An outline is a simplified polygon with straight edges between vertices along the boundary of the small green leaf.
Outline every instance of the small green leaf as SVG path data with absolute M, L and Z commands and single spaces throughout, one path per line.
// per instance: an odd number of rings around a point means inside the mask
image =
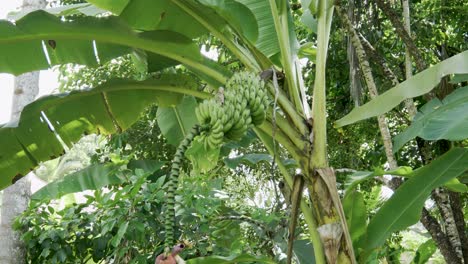
M 205 173 L 216 167 L 219 157 L 220 152 L 220 148 L 214 149 L 210 149 L 206 150 L 203 143 L 197 136 L 192 142 L 191 146 L 186 150 L 185 155 L 192 163 L 196 172 L 200 172 Z
M 299 58 L 308 58 L 310 61 L 315 62 L 317 50 L 316 46 L 312 42 L 308 42 L 304 44 L 299 48 L 298 53 Z
M 444 187 L 451 191 L 463 193 L 468 192 L 468 187 L 467 185 L 460 182 L 457 178 L 454 178 L 444 184 Z
M 450 79 L 450 83 L 454 84 L 462 82 L 464 82 L 468 81 L 468 74 L 455 74 L 451 80 Z
M 359 184 L 367 180 L 376 176 L 381 176 L 385 174 L 390 175 L 394 175 L 406 177 L 410 177 L 413 172 L 412 167 L 402 166 L 398 168 L 393 170 L 385 171 L 381 169 L 377 169 L 374 171 L 358 171 L 348 176 L 347 176 L 345 184 L 346 188 L 346 193 L 352 190 Z
M 413 259 L 411 263 L 412 264 L 422 264 L 426 263 L 435 252 L 437 249 L 437 247 L 435 243 L 432 239 L 430 239 L 425 242 L 419 246 Z
M 118 247 L 119 246 L 121 241 L 127 230 L 129 222 L 128 221 L 124 221 L 119 227 L 117 234 L 111 239 L 111 243 L 114 247 Z
M 346 218 L 347 224 L 349 228 L 354 247 L 357 248 L 357 243 L 366 232 L 367 222 L 367 215 L 366 206 L 364 200 L 364 196 L 359 192 L 355 190 L 346 193 L 343 199 L 343 207 Z
M 298 262 L 298 264 L 314 264 L 316 263 L 313 248 L 313 246 L 310 240 L 295 240 L 293 246 L 293 250 L 294 254 L 297 258 Z

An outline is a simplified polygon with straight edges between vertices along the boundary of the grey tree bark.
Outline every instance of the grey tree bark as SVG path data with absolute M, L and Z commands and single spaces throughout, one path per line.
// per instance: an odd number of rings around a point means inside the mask
M 1 211 L 0 238 L 0 263 L 5 264 L 10 264 L 25 263 L 25 256 L 24 247 L 20 240 L 19 234 L 13 231 L 12 225 L 16 217 L 26 209 L 31 195 L 31 190 L 30 175 L 28 174 L 3 191 L 3 197 Z M 11 119 L 13 121 L 18 120 L 24 106 L 33 101 L 39 92 L 39 72 L 32 72 L 17 76 L 15 79 Z M 41 9 L 45 7 L 47 3 L 45 0 L 23 0 L 22 9 L 26 11 Z

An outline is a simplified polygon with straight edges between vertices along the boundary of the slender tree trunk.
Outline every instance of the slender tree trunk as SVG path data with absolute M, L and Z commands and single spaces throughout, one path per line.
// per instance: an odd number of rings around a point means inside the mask
M 345 25 L 352 43 L 356 51 L 357 57 L 359 64 L 360 68 L 369 91 L 370 96 L 372 99 L 378 96 L 378 92 L 368 60 L 362 44 L 361 43 L 358 35 L 347 15 L 344 10 L 341 6 L 337 6 L 337 12 L 339 16 Z M 385 151 L 388 163 L 390 168 L 393 169 L 397 167 L 397 163 L 392 151 L 393 147 L 387 121 L 386 122 L 385 116 L 381 115 L 382 116 L 378 116 L 378 123 L 381 135 L 383 140 L 384 146 Z
M 403 0 L 402 3 L 403 9 L 404 25 L 406 30 L 411 37 L 410 16 L 410 12 L 408 0 Z M 412 64 L 411 55 L 409 50 L 406 46 L 405 49 L 405 65 L 406 79 L 408 79 L 412 77 Z M 416 114 L 417 111 L 412 98 L 409 98 L 404 101 L 407 110 L 410 117 L 410 120 L 412 120 Z
M 347 46 L 347 54 L 349 65 L 350 87 L 350 92 L 351 96 L 354 101 L 356 107 L 360 106 L 362 87 L 359 76 L 359 69 L 358 64 L 356 58 L 356 54 L 355 49 L 352 44 L 349 36 L 348 35 Z M 348 4 L 348 15 L 351 21 L 351 23 L 355 24 L 354 5 L 354 0 L 350 0 Z
M 12 264 L 25 263 L 25 254 L 24 247 L 18 234 L 12 230 L 12 225 L 16 217 L 20 214 L 27 208 L 31 194 L 30 174 L 28 174 L 3 191 L 3 198 L 1 212 L 0 239 L 0 263 L 5 264 Z M 18 120 L 24 106 L 33 101 L 39 92 L 39 72 L 33 72 L 20 75 L 15 78 L 14 90 L 11 120 Z M 22 9 L 25 11 L 40 9 L 46 6 L 45 0 L 24 0 Z

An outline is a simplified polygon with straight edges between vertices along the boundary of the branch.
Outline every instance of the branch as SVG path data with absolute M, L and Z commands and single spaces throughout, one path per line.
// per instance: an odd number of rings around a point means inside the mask
M 415 44 L 411 37 L 405 29 L 404 25 L 401 21 L 401 16 L 395 12 L 388 2 L 381 0 L 376 0 L 376 4 L 389 19 L 394 27 L 396 32 L 405 44 L 414 60 L 419 71 L 426 70 L 427 66 L 424 60 L 420 51 Z
M 388 64 L 385 59 L 381 56 L 380 55 L 364 36 L 360 33 L 358 33 L 359 35 L 360 42 L 361 42 L 365 50 L 366 54 L 368 54 L 375 62 L 381 69 L 385 76 L 389 78 L 393 86 L 399 85 L 399 81 L 397 76 L 390 68 Z

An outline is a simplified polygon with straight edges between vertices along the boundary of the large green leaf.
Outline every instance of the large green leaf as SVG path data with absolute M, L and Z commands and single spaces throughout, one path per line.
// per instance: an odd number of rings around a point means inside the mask
M 188 41 L 186 37 L 178 33 L 165 30 L 137 34 L 120 20 L 116 17 L 96 18 L 89 17 L 79 18 L 73 21 L 63 21 L 58 18 L 43 11 L 37 11 L 29 14 L 14 24 L 6 21 L 0 21 L 0 64 L 0 72 L 5 72 L 17 74 L 35 70 L 44 69 L 49 67 L 42 45 L 44 40 L 51 65 L 72 62 L 95 66 L 98 62 L 103 62 L 130 51 L 129 47 L 140 49 L 160 55 L 197 69 L 220 82 L 225 83 L 227 76 L 206 64 L 196 44 Z M 95 58 L 93 42 L 95 44 L 99 61 Z
M 104 31 L 113 31 L 106 28 L 115 28 L 115 32 L 127 32 L 124 34 L 131 34 L 128 30 L 114 18 L 99 19 L 90 17 L 80 19 L 74 22 L 65 22 L 54 16 L 43 11 L 37 11 L 29 14 L 19 20 L 15 24 L 4 20 L 0 21 L 0 51 L 0 71 L 15 74 L 19 74 L 35 70 L 45 69 L 49 67 L 49 63 L 44 50 L 44 46 L 47 51 L 50 61 L 50 65 L 55 65 L 70 62 L 92 66 L 96 66 L 100 63 L 104 63 L 110 59 L 130 52 L 131 50 L 124 46 L 99 41 L 91 36 L 101 33 L 105 35 Z M 96 57 L 93 45 L 95 39 L 97 40 L 95 44 L 99 55 Z M 74 34 L 77 36 L 71 36 L 68 34 Z
M 85 0 L 88 2 L 93 4 L 98 7 L 109 11 L 117 15 L 121 13 L 127 5 L 128 4 L 130 0 Z
M 242 4 L 232 0 L 220 1 L 204 1 L 205 5 L 196 1 L 186 0 L 170 0 L 195 19 L 207 29 L 211 34 L 217 38 L 236 56 L 249 68 L 257 70 L 257 66 L 261 65 L 262 68 L 267 68 L 272 65 L 268 58 L 256 48 L 252 42 L 255 38 L 256 33 L 251 33 L 257 31 L 257 24 L 254 18 L 258 18 L 252 15 L 250 8 L 247 8 Z M 231 19 L 235 16 L 243 15 L 241 18 Z M 190 67 L 192 70 L 197 68 Z M 245 44 L 245 46 L 240 44 L 241 43 Z M 239 22 L 240 19 L 243 21 Z
M 231 0 L 198 0 L 204 5 L 214 9 L 217 13 L 225 19 L 227 23 L 228 23 L 241 34 L 247 38 L 250 42 L 255 43 L 258 38 L 258 28 L 256 19 L 254 15 L 248 7 L 241 3 L 237 1 Z
M 175 105 L 179 103 L 183 94 L 190 94 L 200 97 L 206 97 L 206 94 L 187 88 L 187 80 L 179 75 L 170 75 L 160 79 L 140 82 L 130 81 L 116 81 L 110 82 L 91 90 L 73 92 L 69 94 L 60 94 L 43 97 L 25 107 L 18 124 L 10 123 L 0 126 L 0 178 L 0 189 L 8 186 L 19 177 L 24 175 L 36 166 L 39 161 L 49 160 L 62 154 L 64 150 L 63 144 L 70 146 L 84 134 L 95 133 L 109 134 L 118 132 L 126 129 L 138 119 L 141 112 L 149 105 L 157 103 L 163 106 Z
M 275 264 L 275 262 L 266 257 L 254 256 L 255 255 L 246 254 L 242 254 L 240 255 L 233 255 L 228 257 L 216 256 L 202 257 L 186 260 L 187 264 L 227 264 L 232 263 L 230 264 L 243 263 L 249 263 L 253 262 L 258 263 L 262 263 Z
M 31 199 L 35 200 L 50 199 L 56 199 L 61 197 L 66 194 L 79 192 L 87 190 L 94 190 L 99 189 L 105 186 L 121 183 L 128 179 L 128 178 L 133 172 L 129 170 L 122 170 L 120 165 L 112 164 L 95 164 L 50 183 L 45 186 L 32 195 Z M 149 174 L 161 168 L 164 163 L 156 161 L 140 161 L 134 164 L 141 166 L 144 168 L 150 168 L 150 170 L 145 170 L 145 172 Z
M 152 0 L 131 0 L 126 6 L 120 14 L 120 17 L 128 23 L 131 27 L 141 30 L 168 30 L 177 32 L 191 38 L 195 38 L 208 31 L 200 23 L 181 9 L 170 0 L 160 0 L 156 1 Z
M 419 96 L 429 92 L 440 82 L 440 79 L 449 74 L 461 74 L 468 73 L 468 50 L 443 61 L 417 74 L 382 94 L 371 101 L 361 106 L 354 109 L 348 114 L 342 118 L 335 122 L 335 126 L 340 127 L 368 118 L 384 114 L 400 104 L 400 103 L 406 99 Z
M 166 138 L 168 143 L 173 145 L 178 146 L 180 142 L 184 139 L 187 134 L 197 122 L 195 114 L 195 110 L 197 103 L 193 96 L 186 96 L 179 104 L 169 107 L 159 107 L 157 113 L 157 121 L 162 133 Z
M 343 207 L 346 218 L 346 220 L 354 247 L 357 248 L 356 246 L 361 237 L 366 234 L 367 220 L 367 213 L 363 195 L 355 189 L 351 191 L 346 193 L 343 199 Z
M 131 26 L 136 29 L 143 30 L 168 30 L 177 32 L 191 38 L 197 37 L 207 32 L 206 28 L 172 1 L 170 0 L 160 0 L 156 1 L 152 0 L 121 0 L 117 1 L 101 0 L 88 0 L 88 2 L 92 3 L 101 8 L 108 10 L 117 15 L 118 15 Z
M 366 249 L 370 251 L 382 245 L 392 232 L 401 230 L 415 223 L 419 220 L 421 212 L 425 202 L 432 190 L 443 185 L 446 182 L 464 173 L 468 168 L 468 149 L 464 148 L 454 148 L 429 164 L 415 171 L 415 175 L 401 185 L 370 221 L 367 231 Z
M 87 3 L 81 3 L 77 4 L 66 5 L 50 8 L 42 9 L 48 13 L 59 16 L 67 16 L 80 14 L 88 16 L 95 16 L 106 12 L 106 10 L 101 9 L 91 4 Z M 18 20 L 30 13 L 36 11 L 27 9 L 28 10 L 22 10 L 17 12 L 12 12 L 8 14 L 8 20 Z
M 461 140 L 468 138 L 468 115 L 466 114 L 468 111 L 468 86 L 456 90 L 445 98 L 442 101 L 436 98 L 430 101 L 420 108 L 411 125 L 406 130 L 395 137 L 394 142 L 394 153 L 398 150 L 406 143 L 417 136 L 418 136 L 426 140 L 434 140 L 445 139 L 454 141 Z
M 280 52 L 279 46 L 271 10 L 270 5 L 268 0 L 239 0 L 237 1 L 245 5 L 252 10 L 252 12 L 256 18 L 258 26 L 259 35 L 255 45 L 265 56 L 270 57 Z

